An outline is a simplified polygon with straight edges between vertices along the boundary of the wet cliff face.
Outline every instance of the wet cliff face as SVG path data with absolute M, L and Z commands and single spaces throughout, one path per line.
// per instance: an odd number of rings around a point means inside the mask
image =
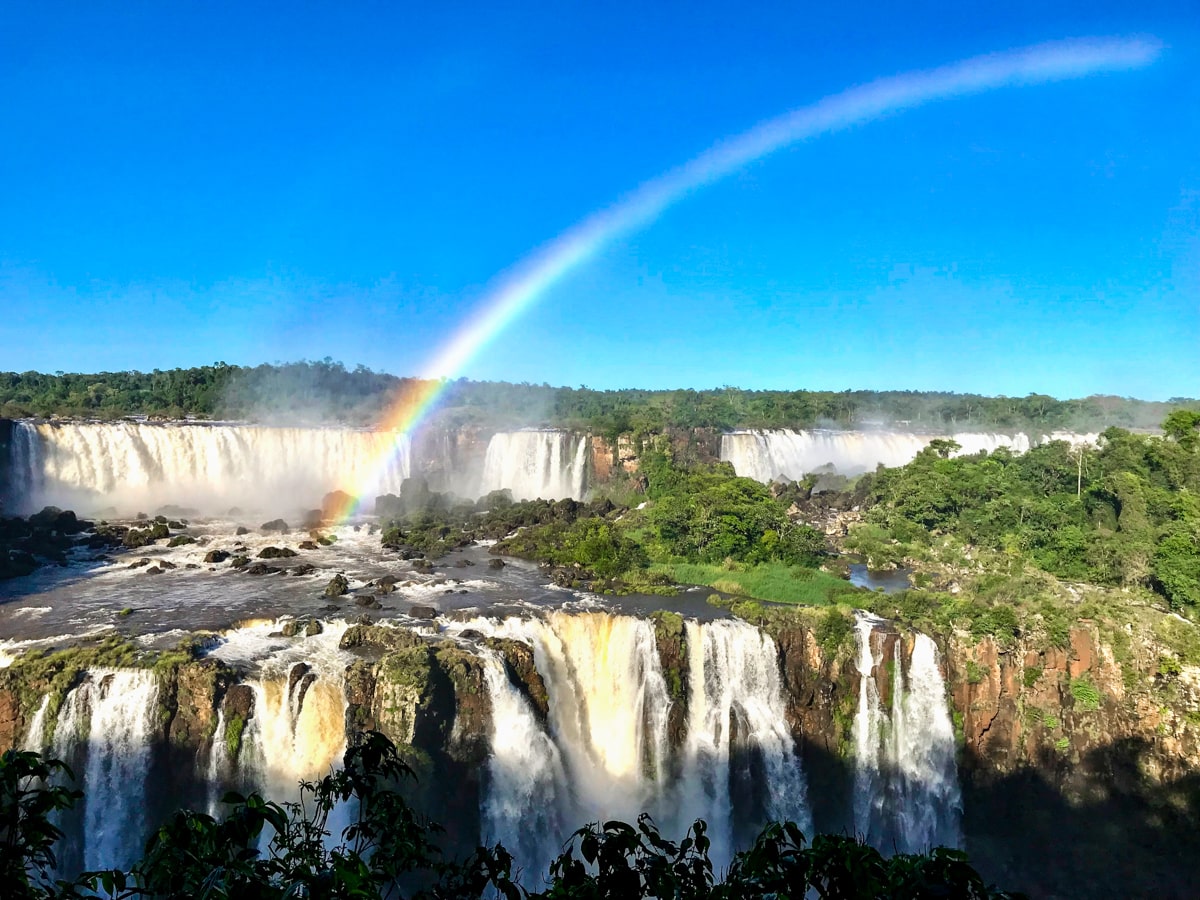
M 966 850 L 989 880 L 1042 897 L 1128 895 L 1189 896 L 1200 818 L 1200 673 L 1161 663 L 1162 647 L 1129 642 L 1085 623 L 1072 629 L 1061 647 L 948 634 L 936 637 L 958 739 Z M 481 656 L 450 640 L 433 641 L 402 628 L 357 625 L 344 633 L 340 645 L 361 655 L 344 672 L 347 730 L 378 729 L 403 746 L 418 774 L 415 801 L 449 828 L 449 845 L 470 850 L 477 843 L 493 714 Z M 853 639 L 818 639 L 819 628 L 799 619 L 768 626 L 778 652 L 786 718 L 802 756 L 815 830 L 834 833 L 853 829 L 853 725 L 860 688 Z M 248 723 L 255 715 L 255 696 L 235 671 L 213 660 L 173 660 L 154 668 L 159 683 L 151 780 L 167 787 L 155 795 L 203 809 L 204 780 L 219 721 Z M 20 744 L 44 696 L 61 697 L 81 671 L 64 665 L 0 670 L 0 747 Z M 686 741 L 690 647 L 683 617 L 666 611 L 654 615 L 655 641 L 669 698 L 668 741 L 676 750 Z M 548 690 L 527 643 L 494 637 L 480 642 L 501 655 L 509 678 L 544 724 L 549 712 Z M 894 657 L 905 667 L 913 651 L 913 635 L 883 627 L 874 637 L 881 662 L 873 672 L 880 703 L 890 705 Z M 289 692 L 301 694 L 308 673 L 299 666 L 291 671 Z

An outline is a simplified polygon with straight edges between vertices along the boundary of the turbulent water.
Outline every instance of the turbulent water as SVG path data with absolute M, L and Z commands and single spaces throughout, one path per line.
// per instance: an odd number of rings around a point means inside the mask
M 587 487 L 589 439 L 584 435 L 561 431 L 518 431 L 498 433 L 490 439 L 484 462 L 480 494 L 499 489 L 510 489 L 515 500 L 583 498 Z
M 1056 440 L 1096 442 L 1097 436 L 1057 432 L 1032 438 L 1027 434 L 979 433 L 968 432 L 939 435 L 886 431 L 769 430 L 736 432 L 722 435 L 721 458 L 731 462 L 739 475 L 767 483 L 781 477 L 793 480 L 828 466 L 847 476 L 873 470 L 880 464 L 890 467 L 902 466 L 912 460 L 933 439 L 939 437 L 952 439 L 961 445 L 960 455 L 996 450 L 1005 447 L 1019 453 L 1027 451 L 1033 444 Z
M 112 506 L 124 515 L 172 504 L 217 514 L 233 507 L 283 513 L 319 505 L 324 494 L 335 489 L 372 496 L 397 491 L 410 472 L 409 438 L 402 434 L 343 429 L 266 427 L 231 425 L 121 423 L 48 423 L 15 422 L 9 483 L 23 486 L 15 497 L 17 510 L 32 511 L 51 504 L 85 513 Z
M 957 846 L 960 842 L 961 797 L 955 763 L 955 741 L 944 681 L 938 667 L 936 646 L 927 635 L 916 635 L 906 673 L 902 652 L 903 641 L 895 640 L 892 663 L 890 712 L 883 709 L 876 680 L 882 659 L 878 638 L 879 621 L 864 615 L 856 622 L 857 668 L 860 678 L 859 700 L 853 728 L 855 753 L 854 827 L 871 844 L 882 850 L 921 852 L 932 846 Z

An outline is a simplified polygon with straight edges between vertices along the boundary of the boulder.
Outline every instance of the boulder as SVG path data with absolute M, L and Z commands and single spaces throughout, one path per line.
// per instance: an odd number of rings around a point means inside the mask
M 147 557 L 143 557 L 129 564 L 126 568 L 134 569 L 150 565 L 152 561 Z
M 432 606 L 413 604 L 409 610 L 409 615 L 415 618 L 424 619 L 435 619 L 438 615 L 438 610 Z
M 281 571 L 279 568 L 261 563 L 255 563 L 248 566 L 243 570 L 248 574 L 256 576 L 274 574 Z
M 247 566 L 250 561 L 248 557 L 244 555 L 238 555 L 233 558 L 230 565 L 235 568 L 241 568 Z
M 339 573 L 332 578 L 324 590 L 323 594 L 327 597 L 339 597 L 349 593 L 349 584 L 345 576 Z
M 463 568 L 467 567 L 474 566 L 474 562 L 468 559 L 457 559 L 453 565 L 458 568 Z
M 317 567 L 307 563 L 292 567 L 290 571 L 293 576 L 304 576 L 309 575 L 317 571 Z
M 250 533 L 250 530 L 244 526 L 238 525 L 235 530 L 235 535 L 240 536 L 245 535 Z
M 342 491 L 335 490 L 325 495 L 322 500 L 320 514 L 324 520 L 331 521 L 341 518 L 354 504 L 354 498 Z
M 260 525 L 260 530 L 267 533 L 274 533 L 285 534 L 290 530 L 288 524 L 282 519 L 275 519 Z
M 214 549 L 205 554 L 204 562 L 209 563 L 219 563 L 224 562 L 230 558 L 230 553 L 227 551 L 219 549 Z
M 311 637 L 323 633 L 323 625 L 321 621 L 314 618 L 307 623 L 304 633 L 306 637 Z
M 192 544 L 196 542 L 196 539 L 186 534 L 180 534 L 171 538 L 168 542 L 167 547 L 172 548 Z
M 269 546 L 262 549 L 256 556 L 261 559 L 270 559 L 291 558 L 297 556 L 297 552 L 288 548 L 284 548 Z
M 491 558 L 488 563 L 488 569 L 497 570 L 503 569 L 506 565 L 505 561 L 499 558 Z
M 300 550 L 311 551 L 319 549 L 319 545 L 314 541 L 310 540 L 299 542 L 298 547 Z

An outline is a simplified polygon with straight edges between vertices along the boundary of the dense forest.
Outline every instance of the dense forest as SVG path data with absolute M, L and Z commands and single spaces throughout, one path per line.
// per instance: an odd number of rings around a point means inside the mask
M 476 424 L 499 427 L 535 425 L 582 428 L 605 434 L 660 431 L 667 427 L 695 428 L 851 426 L 889 425 L 920 430 L 1061 430 L 1096 431 L 1112 426 L 1134 429 L 1151 429 L 1176 408 L 1200 408 L 1200 401 L 1178 398 L 1159 403 L 1107 396 L 1062 400 L 1039 394 L 1016 398 L 915 391 L 752 391 L 728 387 L 709 390 L 602 390 L 460 379 L 444 383 L 436 417 L 448 425 Z M 0 418 L 65 416 L 115 418 L 126 415 L 361 425 L 376 424 L 392 404 L 420 382 L 358 367 L 351 369 L 329 359 L 240 368 L 220 362 L 210 366 L 162 371 L 80 374 L 0 373 Z

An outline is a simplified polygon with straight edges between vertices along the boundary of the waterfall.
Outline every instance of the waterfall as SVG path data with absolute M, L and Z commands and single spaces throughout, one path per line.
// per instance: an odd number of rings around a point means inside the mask
M 529 702 L 510 681 L 503 660 L 496 651 L 484 647 L 481 651 L 492 712 L 488 785 L 482 809 L 484 842 L 500 841 L 513 856 L 518 868 L 527 873 L 542 872 L 547 861 L 554 857 L 565 831 L 560 812 L 562 795 L 566 788 L 565 774 L 558 749 L 539 723 Z
M 683 748 L 680 786 L 680 825 L 685 827 L 699 817 L 708 823 L 714 863 L 721 867 L 731 860 L 735 850 L 732 796 L 733 753 L 754 754 L 760 761 L 759 779 L 767 794 L 762 824 L 767 820 L 794 820 L 806 834 L 811 834 L 811 819 L 806 801 L 805 781 L 787 723 L 776 648 L 771 638 L 747 623 L 736 621 L 701 623 L 688 621 L 686 627 L 690 680 L 687 733 Z
M 916 634 L 906 677 L 903 664 L 902 641 L 896 640 L 893 658 L 890 718 L 883 713 L 874 675 L 880 659 L 871 645 L 876 619 L 862 615 L 855 626 L 858 645 L 857 669 L 860 676 L 859 705 L 854 724 L 855 754 L 855 829 L 880 850 L 920 852 L 937 845 L 956 846 L 961 842 L 960 821 L 962 804 L 955 763 L 955 741 L 944 681 L 937 664 L 937 647 L 928 635 Z
M 485 456 L 480 494 L 501 489 L 511 490 L 515 500 L 583 498 L 587 487 L 587 467 L 589 444 L 587 436 L 561 431 L 518 431 L 497 433 L 490 440 Z
M 136 856 L 146 836 L 146 788 L 158 702 L 158 683 L 153 671 L 128 669 L 124 670 L 93 670 L 67 695 L 57 717 L 52 750 L 55 758 L 84 761 L 76 769 L 84 795 L 83 808 L 82 865 L 86 870 L 127 866 Z
M 1065 440 L 1072 443 L 1096 443 L 1098 435 L 1055 432 L 1036 439 L 1026 434 L 981 433 L 965 432 L 940 435 L 885 431 L 767 430 L 733 432 L 722 436 L 721 458 L 732 463 L 737 474 L 766 483 L 781 477 L 795 480 L 828 464 L 846 476 L 874 470 L 879 464 L 893 468 L 907 464 L 934 439 L 939 437 L 953 440 L 962 445 L 956 456 L 995 451 L 1003 446 L 1017 453 L 1027 452 L 1033 445 L 1054 440 Z
M 43 698 L 38 708 L 31 719 L 30 724 L 22 748 L 27 751 L 42 753 L 46 749 L 47 743 L 46 727 L 50 698 L 47 693 Z
M 49 504 L 85 509 L 114 504 L 124 513 L 174 504 L 213 513 L 237 506 L 251 509 L 284 512 L 319 505 L 324 493 L 337 489 L 363 494 L 397 492 L 410 471 L 409 438 L 402 434 L 331 428 L 297 428 L 186 424 L 149 424 L 124 421 L 113 423 L 16 423 L 12 453 L 14 473 L 12 480 L 18 508 L 27 511 Z M 286 509 L 280 507 L 280 498 L 286 498 Z
M 345 750 L 346 738 L 345 720 L 346 702 L 342 684 L 319 677 L 303 663 L 297 663 L 284 677 L 261 677 L 245 682 L 255 694 L 254 710 L 244 728 L 238 763 L 244 779 L 272 799 L 292 799 L 301 780 L 313 780 L 326 774 L 339 763 Z M 223 740 L 223 735 L 214 735 L 214 740 Z
M 479 619 L 449 624 L 451 630 L 475 631 L 530 643 L 549 698 L 548 724 L 543 729 L 523 696 L 513 687 L 495 651 L 482 647 L 493 708 L 492 754 L 483 813 L 484 831 L 506 843 L 515 839 L 518 859 L 530 871 L 544 869 L 563 833 L 553 827 L 616 818 L 629 821 L 648 811 L 669 836 L 680 838 L 697 817 L 708 822 L 712 858 L 719 867 L 728 863 L 741 841 L 768 820 L 789 819 L 811 830 L 804 777 L 787 721 L 777 648 L 771 638 L 745 622 L 686 623 L 689 679 L 686 731 L 678 748 L 667 738 L 671 707 L 652 622 L 632 616 L 559 612 L 540 618 Z

